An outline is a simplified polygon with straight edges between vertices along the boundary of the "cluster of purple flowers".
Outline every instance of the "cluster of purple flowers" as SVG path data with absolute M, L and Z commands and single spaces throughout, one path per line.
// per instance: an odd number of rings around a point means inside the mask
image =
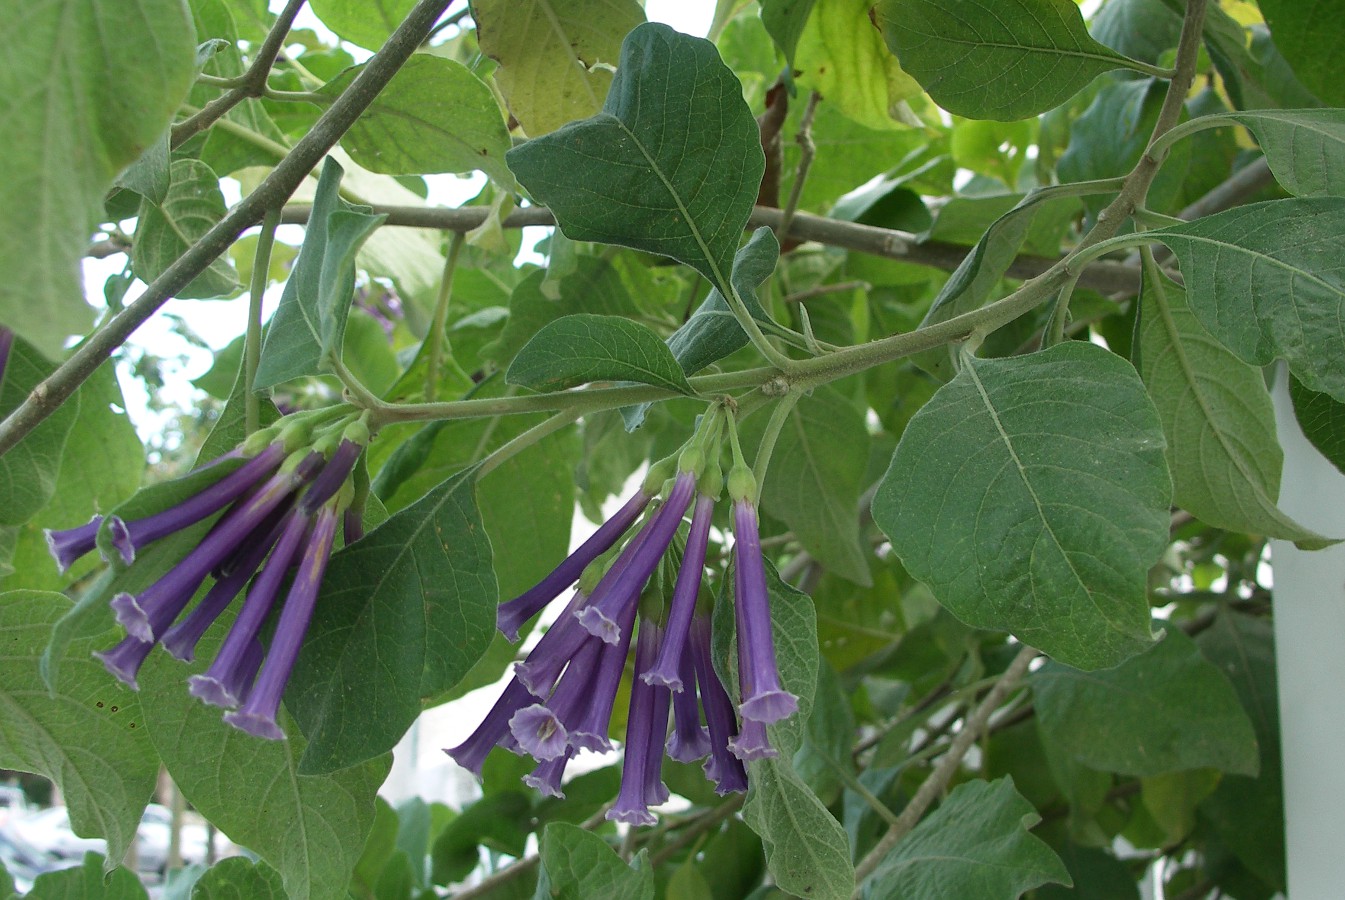
M 607 818 L 640 826 L 655 823 L 649 808 L 669 798 L 661 777 L 663 754 L 684 763 L 707 757 L 703 768 L 720 795 L 747 790 L 744 762 L 774 756 L 765 726 L 794 714 L 798 698 L 783 689 L 776 664 L 752 473 L 738 460 L 728 477 L 734 528 L 734 596 L 740 700 L 736 710 L 712 663 L 710 620 L 699 603 L 713 510 L 724 481 L 718 466 L 717 427 L 710 416 L 710 440 L 693 440 L 681 454 L 653 466 L 641 490 L 538 585 L 498 608 L 497 626 L 510 640 L 517 640 L 519 627 L 570 586 L 579 582 L 564 611 L 516 670 L 498 701 L 468 740 L 447 751 L 459 764 L 479 775 L 486 757 L 495 746 L 531 755 L 539 764 L 524 781 L 542 792 L 558 797 L 566 762 L 581 750 L 609 751 L 608 725 L 632 640 L 635 652 L 620 793 Z M 691 521 L 666 616 L 641 615 L 642 599 L 659 592 L 654 574 L 690 509 Z M 673 476 L 663 501 L 608 565 L 604 558 L 664 488 L 669 475 Z
M 62 571 L 97 546 L 100 532 L 113 557 L 129 567 L 139 549 L 222 512 L 205 536 L 165 574 L 139 593 L 118 592 L 109 603 L 127 636 L 113 648 L 95 654 L 112 674 L 135 690 L 140 667 L 157 643 L 179 660 L 192 661 L 198 640 L 251 581 L 251 587 L 208 671 L 189 678 L 190 693 L 208 703 L 228 709 L 224 721 L 259 738 L 284 739 L 276 720 L 281 698 L 310 619 L 335 538 L 337 521 L 353 497 L 347 478 L 370 436 L 363 420 L 344 418 L 314 432 L 313 416 L 300 414 L 252 436 L 248 441 L 204 467 L 224 473 L 217 480 L 168 509 L 130 522 L 111 514 L 70 530 L 47 532 L 48 546 Z M 261 631 L 292 569 L 295 575 L 284 598 L 268 650 L 261 642 Z M 198 604 L 182 615 L 208 577 L 214 581 Z M 231 469 L 225 461 L 242 459 L 242 465 Z M 355 539 L 347 517 L 346 540 Z

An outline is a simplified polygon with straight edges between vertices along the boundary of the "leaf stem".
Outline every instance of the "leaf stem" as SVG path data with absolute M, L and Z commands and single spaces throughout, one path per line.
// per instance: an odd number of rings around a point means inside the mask
M 477 469 L 478 480 L 491 472 L 515 455 L 578 419 L 580 415 L 571 409 L 558 413 L 515 437 L 492 452 L 482 460 Z
M 759 489 L 764 483 L 774 449 L 785 423 L 801 396 L 801 391 L 791 390 L 776 403 L 761 439 L 757 452 L 753 474 Z
M 437 398 L 437 389 L 440 378 L 444 346 L 447 340 L 446 333 L 447 314 L 457 264 L 464 237 L 463 232 L 454 232 L 450 240 L 450 245 L 440 283 L 428 339 L 430 341 L 424 395 L 428 402 L 434 402 Z
M 280 207 L 274 207 L 265 213 L 254 257 L 252 276 L 249 291 L 249 305 L 244 348 L 245 431 L 249 436 L 260 428 L 260 402 L 254 388 L 256 374 L 260 359 L 262 335 L 262 310 L 263 296 L 269 281 L 270 261 L 276 232 L 280 219 Z

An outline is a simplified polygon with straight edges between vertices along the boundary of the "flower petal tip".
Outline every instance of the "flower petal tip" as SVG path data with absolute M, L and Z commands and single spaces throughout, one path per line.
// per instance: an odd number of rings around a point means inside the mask
M 223 720 L 228 724 L 255 737 L 272 740 L 284 740 L 286 736 L 271 716 L 239 710 L 227 713 L 223 716 Z
M 666 744 L 667 756 L 678 762 L 689 763 L 706 757 L 711 752 L 711 743 L 708 731 L 704 726 L 700 726 L 697 731 L 692 733 L 689 737 L 675 731 L 668 737 Z
M 119 592 L 109 603 L 115 614 L 116 621 L 123 626 L 129 635 L 144 642 L 153 642 L 154 638 L 148 616 L 139 604 L 135 596 L 126 592 Z
M 654 668 L 640 676 L 643 681 L 652 687 L 664 687 L 674 692 L 680 693 L 685 689 L 682 679 L 675 673 L 671 674 Z
M 235 707 L 239 704 L 239 700 L 225 687 L 223 683 L 214 677 L 202 674 L 189 677 L 189 693 L 208 704 L 228 709 Z
M 533 704 L 514 713 L 509 722 L 510 731 L 517 742 L 526 752 L 541 763 L 563 756 L 568 746 L 568 736 L 566 730 L 554 713 L 543 704 Z
M 651 826 L 657 823 L 657 817 L 646 808 L 641 807 L 629 808 L 615 807 L 606 813 L 605 818 L 610 821 L 614 821 L 637 826 Z
M 608 753 L 614 749 L 609 739 L 605 736 L 590 732 L 571 732 L 569 736 L 570 746 L 577 751 L 586 750 L 598 753 Z
M 575 613 L 580 623 L 590 634 L 599 638 L 606 643 L 614 645 L 619 643 L 621 636 L 621 629 L 619 624 L 611 619 L 594 606 L 588 606 Z
M 763 691 L 742 702 L 739 708 L 743 717 L 764 724 L 774 723 L 793 715 L 798 709 L 798 699 L 796 695 L 782 690 Z
M 545 796 L 558 799 L 564 799 L 565 795 L 563 791 L 546 777 L 530 773 L 524 776 L 522 780 L 527 785 Z
M 124 564 L 128 566 L 132 564 L 136 557 L 135 547 L 128 529 L 124 521 L 118 516 L 113 515 L 108 518 L 108 534 L 112 545 Z

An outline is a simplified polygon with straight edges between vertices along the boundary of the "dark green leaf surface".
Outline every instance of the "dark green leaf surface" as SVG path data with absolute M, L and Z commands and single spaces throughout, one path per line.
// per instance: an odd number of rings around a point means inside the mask
M 1105 671 L 1085 672 L 1052 661 L 1030 676 L 1044 741 L 1054 743 L 1067 755 L 1091 768 L 1131 775 L 1148 776 L 1201 767 L 1211 767 L 1238 774 L 1255 774 L 1258 767 L 1257 740 L 1249 719 L 1226 676 L 1202 656 L 1193 641 L 1177 629 L 1168 629 L 1165 638 L 1143 654 Z
M 1099 74 L 1128 65 L 1127 59 L 1090 38 L 1077 6 L 1070 0 L 882 0 L 876 11 L 888 44 L 906 72 L 915 77 L 935 101 L 950 112 L 972 118 L 1008 121 L 1035 115 L 1061 104 Z
M 601 113 L 509 151 L 508 164 L 534 198 L 552 208 L 564 233 L 572 239 L 617 244 L 669 256 L 696 269 L 721 288 L 727 286 L 733 258 L 756 197 L 764 166 L 756 122 L 741 96 L 741 85 L 709 42 L 681 34 L 662 24 L 645 24 L 630 33 L 623 44 L 618 73 Z
M 1089 669 L 1114 665 L 1141 650 L 1150 638 L 1150 614 L 1144 586 L 1148 570 L 1168 543 L 1170 489 L 1160 420 L 1137 374 L 1124 360 L 1090 343 L 1070 342 L 1039 353 L 1007 360 L 966 359 L 959 375 L 936 394 L 909 423 L 873 503 L 873 517 L 910 573 L 930 587 L 937 599 L 960 619 L 978 627 L 1005 629 L 1060 660 Z
M 1276 508 L 1283 455 L 1275 433 L 1274 411 L 1260 371 L 1243 363 L 1205 332 L 1187 306 L 1185 290 L 1147 266 L 1141 294 L 1140 357 L 1142 375 L 1159 412 L 1168 446 L 1167 454 L 1173 481 L 1173 503 L 1213 526 L 1296 541 L 1305 549 L 1320 548 L 1329 542 L 1290 519 Z
M 122 635 L 104 632 L 100 638 L 73 640 L 64 655 L 60 688 L 49 692 L 40 677 L 38 662 L 49 639 L 53 624 L 72 607 L 69 600 L 60 594 L 32 591 L 15 591 L 0 595 L 0 720 L 6 724 L 0 732 L 0 767 L 36 773 L 54 780 L 69 806 L 72 829 L 81 836 L 107 838 L 113 861 L 121 859 L 134 836 L 142 812 L 156 784 L 158 766 L 146 737 L 145 722 L 136 696 L 110 677 L 90 652 L 111 647 Z
M 58 0 L 12 7 L 0 38 L 0 120 L 6 127 L 6 149 L 0 160 L 0 281 L 0 318 L 49 358 L 60 358 L 67 335 L 88 331 L 93 315 L 84 301 L 80 265 L 92 224 L 101 220 L 104 196 L 119 171 L 136 161 L 166 129 L 194 79 L 196 43 L 186 5 L 179 0 L 133 0 L 114 4 L 90 3 L 85 0 Z
M 761 20 L 775 44 L 783 54 L 787 63 L 792 67 L 794 62 L 794 53 L 816 0 L 761 0 Z
M 508 371 L 506 382 L 541 391 L 562 390 L 597 381 L 633 381 L 687 394 L 693 393 L 681 368 L 666 344 L 646 326 L 619 316 L 576 314 L 553 321 L 540 330 L 518 353 Z
M 1190 307 L 1206 330 L 1242 360 L 1261 367 L 1280 357 L 1307 387 L 1345 401 L 1345 355 L 1338 351 L 1345 343 L 1345 198 L 1275 200 L 1237 208 L 1181 225 L 1147 233 L 1168 246 L 1179 259 Z
M 1345 40 L 1345 4 L 1338 0 L 1318 0 L 1306 4 L 1298 0 L 1260 0 L 1259 6 L 1271 31 L 1275 44 L 1304 85 L 1330 104 L 1345 104 L 1345 89 L 1339 77 L 1339 48 Z
M 370 215 L 368 209 L 350 204 L 338 196 L 343 169 L 330 157 L 325 161 L 306 230 L 304 243 L 267 331 L 254 386 L 259 390 L 302 375 L 316 374 L 325 369 L 327 355 L 340 350 L 353 293 L 355 254 L 385 217 Z
M 949 897 L 1012 898 L 1047 883 L 1071 884 L 1070 876 L 1060 858 L 1044 842 L 1026 830 L 1041 820 L 1035 808 L 1016 791 L 1012 779 L 1007 777 L 990 782 L 970 781 L 955 788 L 939 807 L 896 845 L 863 886 L 863 896 L 868 900 L 900 897 L 904 900 L 942 900 Z
M 460 62 L 426 54 L 413 55 L 341 140 L 353 160 L 370 171 L 387 174 L 467 173 L 479 168 L 505 189 L 517 189 L 503 158 L 511 143 L 498 103 L 485 83 Z M 354 66 L 323 87 L 322 93 L 334 96 L 345 90 L 363 68 Z
M 254 863 L 244 857 L 232 857 L 221 861 L 205 871 L 195 883 L 191 896 L 192 900 L 288 900 L 281 877 L 278 872 L 263 862 Z
M 292 709 L 310 742 L 301 763 L 302 772 L 332 772 L 390 750 L 420 712 L 422 698 L 447 690 L 468 671 L 491 642 L 497 595 L 489 543 L 476 508 L 472 470 L 451 478 L 416 503 L 399 512 L 361 540 L 334 555 L 287 694 Z
M 1300 110 L 1265 110 L 1231 113 L 1226 116 L 1244 125 L 1255 135 L 1278 182 L 1290 193 L 1301 197 L 1324 196 L 1340 196 L 1345 193 L 1345 111 L 1338 109 L 1304 109 Z
M 180 257 L 194 243 L 222 219 L 227 210 L 216 173 L 199 159 L 177 159 L 171 165 L 171 185 L 165 198 L 157 204 L 146 198 L 141 204 L 131 257 L 133 273 L 143 281 L 151 282 Z M 213 298 L 233 295 L 241 289 L 238 279 L 226 255 L 222 255 L 174 296 L 183 299 Z
M 44 874 L 35 879 L 32 889 L 24 896 L 30 900 L 145 900 L 148 896 L 139 878 L 131 871 L 114 863 L 109 864 L 103 857 L 91 852 L 85 854 L 82 865 Z
M 539 900 L 651 900 L 655 897 L 654 874 L 643 851 L 629 867 L 602 838 L 578 827 L 562 823 L 552 823 L 544 829 L 540 843 L 542 874 L 535 897 Z
M 1318 451 L 1340 470 L 1345 473 L 1345 404 L 1327 395 L 1310 391 L 1294 378 L 1290 383 L 1290 394 L 1297 420 L 1304 434 Z
M 78 415 L 78 399 L 59 407 L 11 450 L 0 456 L 0 525 L 21 525 L 45 506 L 55 492 L 65 443 Z M 56 369 L 22 338 L 14 338 L 0 386 L 0 417 L 5 417 L 26 400 L 33 388 Z

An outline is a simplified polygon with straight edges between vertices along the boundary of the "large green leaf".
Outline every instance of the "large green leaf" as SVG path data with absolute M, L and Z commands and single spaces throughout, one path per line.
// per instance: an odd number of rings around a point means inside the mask
M 1123 359 L 1089 343 L 1069 342 L 1033 355 L 1002 360 L 966 358 L 959 376 L 940 389 L 910 421 L 873 502 L 874 518 L 911 574 L 928 585 L 941 603 L 969 625 L 1007 630 L 1058 659 L 1089 669 L 1111 666 L 1140 651 L 1150 639 L 1150 614 L 1145 589 L 1147 571 L 1168 545 L 1170 484 L 1163 453 L 1164 443 L 1160 420 L 1136 372 Z
M 415 0 L 313 0 L 311 6 L 314 13 L 337 35 L 362 47 L 372 50 L 378 50 L 415 5 Z
M 1261 110 L 1227 114 L 1218 117 L 1231 119 L 1247 127 L 1256 137 L 1277 180 L 1288 192 L 1300 197 L 1345 195 L 1345 111 L 1338 109 L 1302 109 L 1298 110 Z
M 655 894 L 654 875 L 642 850 L 632 866 L 626 864 L 602 838 L 581 828 L 563 823 L 551 823 L 544 829 L 539 845 L 542 873 L 535 897 L 541 900 L 653 900 Z
M 148 896 L 145 888 L 135 873 L 91 852 L 85 854 L 82 865 L 46 873 L 35 879 L 31 890 L 24 896 L 30 900 L 127 900 L 145 900 Z
M 689 394 L 693 392 L 682 370 L 665 343 L 646 326 L 619 316 L 576 314 L 553 321 L 540 330 L 517 354 L 507 373 L 506 382 L 542 391 L 562 390 L 597 381 L 632 381 Z
M 328 356 L 342 348 L 346 321 L 353 296 L 356 252 L 386 216 L 370 214 L 368 208 L 351 205 L 339 197 L 343 168 L 330 157 L 325 161 L 305 233 L 304 243 L 267 331 L 253 389 L 267 388 L 298 376 L 316 374 L 326 368 Z
M 501 64 L 494 77 L 513 114 L 527 134 L 536 138 L 572 121 L 593 115 L 601 108 L 613 79 L 609 68 L 617 62 L 625 34 L 646 20 L 638 0 L 521 0 L 473 0 L 471 7 L 481 51 Z
M 915 77 L 940 107 L 971 118 L 1007 121 L 1031 117 L 1061 104 L 1099 74 L 1132 64 L 1127 58 L 1091 39 L 1079 10 L 1072 0 L 881 0 L 876 11 L 886 40 L 907 73 Z
M 418 54 L 409 59 L 341 140 L 351 158 L 370 171 L 387 174 L 468 173 L 479 168 L 506 189 L 515 187 L 513 177 L 504 162 L 504 154 L 512 144 L 499 106 L 487 85 L 461 63 L 437 56 Z M 353 66 L 323 87 L 320 93 L 336 95 L 344 91 L 363 68 Z
M 869 435 L 862 414 L 849 399 L 834 389 L 826 386 L 799 400 L 781 429 L 762 488 L 761 503 L 766 512 L 785 523 L 803 546 L 816 560 L 828 569 L 863 586 L 871 584 L 867 549 L 862 545 L 859 524 L 859 499 L 868 462 Z M 758 441 L 766 422 L 764 413 L 748 421 L 752 441 Z
M 1011 898 L 1047 883 L 1072 884 L 1071 878 L 1062 861 L 1048 845 L 1027 830 L 1041 820 L 1035 808 L 1016 791 L 1012 779 L 1007 777 L 990 782 L 975 780 L 957 786 L 936 810 L 904 837 L 863 884 L 863 896 L 868 900 L 899 897 L 903 900 L 941 900 L 948 897 Z
M 68 335 L 85 331 L 93 320 L 84 301 L 79 263 L 93 226 L 101 219 L 103 198 L 118 173 L 142 155 L 168 126 L 195 76 L 195 37 L 186 6 L 181 0 L 129 0 L 125 3 L 91 3 L 86 0 L 56 0 L 10 7 L 0 39 L 0 122 L 6 135 L 6 149 L 0 160 L 0 304 L 0 319 L 51 359 L 59 358 Z
M 216 173 L 199 159 L 176 159 L 171 166 L 171 186 L 162 203 L 156 204 L 148 199 L 142 200 L 132 253 L 132 268 L 136 276 L 147 283 L 157 277 L 225 216 L 226 206 Z M 238 278 L 225 255 L 221 255 L 174 296 L 183 299 L 213 298 L 231 295 L 240 289 Z
M 263 862 L 253 862 L 244 857 L 232 857 L 221 861 L 205 871 L 194 884 L 191 896 L 193 900 L 287 900 L 283 882 L 278 872 Z
M 0 525 L 18 525 L 24 523 L 46 505 L 56 490 L 62 455 L 69 434 L 78 416 L 79 400 L 74 398 L 58 407 L 17 445 L 0 457 Z M 33 388 L 56 369 L 22 338 L 14 338 L 0 384 L 0 418 L 6 417 L 27 399 Z
M 309 740 L 300 768 L 305 773 L 336 771 L 390 750 L 421 711 L 421 699 L 448 689 L 472 667 L 491 641 L 497 593 L 490 546 L 475 505 L 473 470 L 453 477 L 355 543 L 334 555 L 287 694 L 290 706 Z
M 140 671 L 141 705 L 150 736 L 167 770 L 192 806 L 235 842 L 252 850 L 279 872 L 290 900 L 338 900 L 344 896 L 374 816 L 374 798 L 390 767 L 390 754 L 328 775 L 302 775 L 296 769 L 306 743 L 291 723 L 284 741 L 261 740 L 223 723 L 219 710 L 189 696 L 185 681 L 190 674 L 203 671 L 224 637 L 219 624 L 202 638 L 195 665 L 187 666 L 161 652 L 152 654 Z
M 784 55 L 787 63 L 793 68 L 795 50 L 817 0 L 762 0 L 760 18 L 775 44 Z
M 60 594 L 32 591 L 12 591 L 0 597 L 0 767 L 37 773 L 55 781 L 68 804 L 72 827 L 78 835 L 106 837 L 113 862 L 122 858 L 135 835 L 142 812 L 156 784 L 158 765 L 146 736 L 145 721 L 136 696 L 113 682 L 90 652 L 112 645 L 118 638 L 106 633 L 99 640 L 75 640 L 66 649 L 60 688 L 49 692 L 39 673 L 39 661 L 56 621 L 72 607 L 70 601 Z
M 734 255 L 757 194 L 765 165 L 757 125 L 741 94 L 741 85 L 710 42 L 683 35 L 662 24 L 646 24 L 634 29 L 623 44 L 619 70 L 601 113 L 509 151 L 508 164 L 534 198 L 551 207 L 563 232 L 572 239 L 617 244 L 669 256 L 700 271 L 716 286 L 727 290 Z
M 1345 197 L 1269 201 L 1241 207 L 1183 224 L 1146 233 L 1167 245 L 1178 258 L 1192 311 L 1209 332 L 1243 361 L 1262 367 L 1280 357 L 1306 386 L 1345 401 L 1345 355 L 1338 351 L 1345 342 Z
M 1317 450 L 1338 469 L 1345 473 L 1345 404 L 1328 395 L 1311 391 L 1302 385 L 1296 378 L 1290 382 L 1290 393 L 1296 418 L 1304 434 Z
M 1048 663 L 1029 677 L 1044 741 L 1056 744 L 1067 756 L 1091 768 L 1144 777 L 1207 766 L 1238 774 L 1253 775 L 1258 771 L 1258 743 L 1250 721 L 1226 675 L 1202 656 L 1193 641 L 1177 629 L 1169 628 L 1164 638 L 1144 653 L 1106 671 L 1084 672 L 1056 662 Z
M 1142 286 L 1140 330 L 1140 363 L 1142 376 L 1158 409 L 1167 441 L 1174 503 L 1212 526 L 1299 542 L 1306 550 L 1323 547 L 1330 542 L 1295 522 L 1276 508 L 1283 457 L 1275 432 L 1274 411 L 1260 371 L 1245 364 L 1210 337 L 1187 307 L 1185 290 L 1146 265 Z
M 1271 31 L 1276 46 L 1287 60 L 1302 83 L 1329 104 L 1345 104 L 1345 88 L 1339 77 L 1339 48 L 1345 40 L 1345 3 L 1340 0 L 1318 0 L 1306 4 L 1298 0 L 1260 0 L 1259 6 Z

